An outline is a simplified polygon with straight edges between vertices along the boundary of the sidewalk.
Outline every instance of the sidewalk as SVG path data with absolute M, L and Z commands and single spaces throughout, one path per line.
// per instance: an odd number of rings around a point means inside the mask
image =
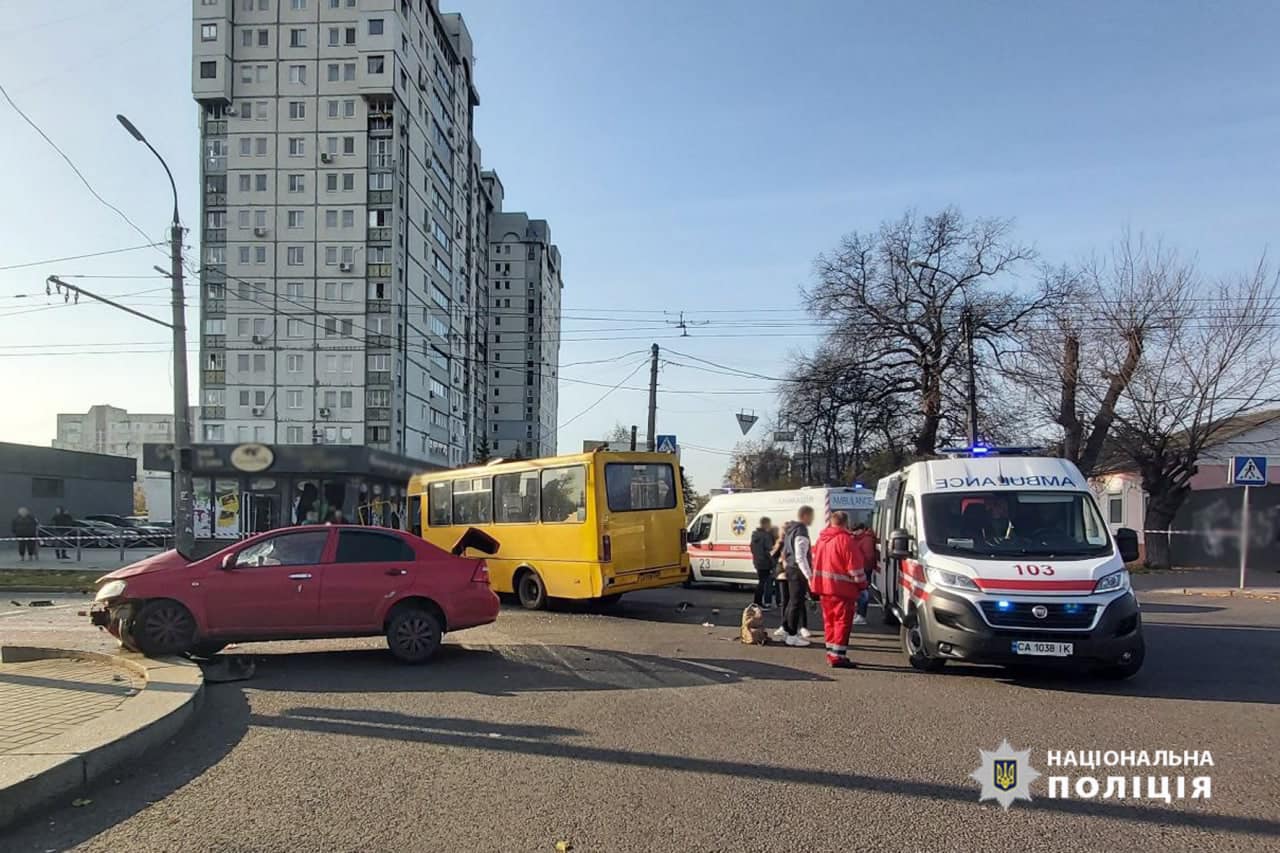
M 1222 568 L 1178 568 L 1167 570 L 1135 572 L 1130 576 L 1134 589 L 1140 592 L 1195 595 L 1234 596 L 1280 600 L 1280 573 L 1272 566 L 1262 567 L 1250 567 L 1247 572 L 1245 590 L 1239 589 L 1239 570 Z
M 154 660 L 128 654 L 112 655 L 89 652 L 7 646 L 0 648 L 0 829 L 56 800 L 66 798 L 121 763 L 172 737 L 195 709 L 203 687 L 202 671 L 193 662 L 175 659 Z
M 69 552 L 72 558 L 68 560 L 59 560 L 54 557 L 53 549 L 40 548 L 38 559 L 33 561 L 21 561 L 15 548 L 0 549 L 0 570 L 8 569 L 21 570 L 79 570 L 106 573 L 162 552 L 158 549 L 125 549 L 123 561 L 119 549 L 82 549 L 80 560 L 75 560 L 75 550 Z

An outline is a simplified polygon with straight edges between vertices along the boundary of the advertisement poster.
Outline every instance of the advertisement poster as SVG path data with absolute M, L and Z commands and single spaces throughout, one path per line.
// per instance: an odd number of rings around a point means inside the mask
M 206 478 L 194 478 L 194 504 L 193 508 L 194 522 L 194 536 L 198 539 L 207 539 L 212 537 L 213 519 L 211 508 L 211 494 L 210 481 Z
M 240 531 L 239 511 L 240 507 L 239 485 L 237 480 L 224 480 L 220 479 L 215 481 L 215 509 L 216 517 L 213 537 L 220 539 L 237 539 Z

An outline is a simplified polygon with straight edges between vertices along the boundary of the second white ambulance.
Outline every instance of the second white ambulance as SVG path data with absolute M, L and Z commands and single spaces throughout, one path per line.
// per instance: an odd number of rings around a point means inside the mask
M 1138 559 L 1137 533 L 1124 528 L 1111 535 L 1082 474 L 1067 460 L 1021 455 L 1002 456 L 995 449 L 977 448 L 970 454 L 912 464 L 877 483 L 875 527 L 880 543 L 881 562 L 873 583 L 873 594 L 882 605 L 886 621 L 899 621 L 902 651 L 915 669 L 938 670 L 949 660 L 993 664 L 1068 664 L 1124 679 L 1141 669 L 1145 652 L 1139 607 L 1124 564 Z

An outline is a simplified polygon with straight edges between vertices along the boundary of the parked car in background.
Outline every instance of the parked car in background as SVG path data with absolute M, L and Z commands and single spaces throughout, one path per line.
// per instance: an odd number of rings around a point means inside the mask
M 146 547 L 163 548 L 168 546 L 172 537 L 172 530 L 160 526 L 143 523 L 129 517 L 111 514 L 92 514 L 84 517 L 89 521 L 96 521 L 112 525 L 120 531 L 121 537 L 131 533 L 137 538 L 131 541 L 126 538 L 126 547 Z
M 51 525 L 40 525 L 40 538 L 41 546 L 47 548 L 104 548 L 119 547 L 118 538 L 121 532 L 119 528 L 105 523 L 89 520 L 75 519 L 68 525 L 57 526 Z
M 422 663 L 434 653 L 445 633 L 491 623 L 496 619 L 499 606 L 484 559 L 457 557 L 468 547 L 493 554 L 498 544 L 480 531 L 467 531 L 450 553 L 408 533 L 389 529 L 342 525 L 309 525 L 275 530 L 249 538 L 194 562 L 170 550 L 101 577 L 90 619 L 117 637 L 126 648 L 152 655 L 181 654 L 212 655 L 230 642 L 386 635 L 392 655 L 406 663 Z

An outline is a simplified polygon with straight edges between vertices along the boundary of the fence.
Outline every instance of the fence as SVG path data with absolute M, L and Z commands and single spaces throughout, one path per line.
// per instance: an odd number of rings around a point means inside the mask
M 1235 568 L 1239 567 L 1242 496 L 1240 487 L 1191 491 L 1180 509 L 1169 531 L 1145 531 L 1145 538 L 1149 543 L 1154 537 L 1168 535 L 1172 565 L 1185 567 Z M 1250 568 L 1280 568 L 1280 484 L 1266 487 L 1253 487 L 1250 492 L 1248 561 Z
M 84 559 L 86 553 L 104 554 L 115 551 L 123 562 L 127 551 L 143 550 L 157 552 L 173 547 L 172 538 L 143 531 L 102 531 L 78 527 L 58 527 L 41 525 L 34 540 L 26 537 L 0 537 L 0 547 L 15 551 L 20 543 L 34 541 L 37 549 L 63 552 L 76 561 Z

